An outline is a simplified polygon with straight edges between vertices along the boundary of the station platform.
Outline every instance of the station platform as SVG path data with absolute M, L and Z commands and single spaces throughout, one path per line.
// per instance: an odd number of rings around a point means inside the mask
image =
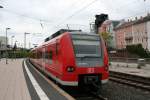
M 31 96 L 30 96 L 26 82 L 23 71 L 22 67 L 22 63 L 23 59 L 15 60 L 8 59 L 8 64 L 6 64 L 5 59 L 1 59 L 0 64 L 0 100 L 31 100 Z
M 111 65 L 109 66 L 109 70 L 112 71 L 120 72 L 134 75 L 146 77 L 150 78 L 150 64 L 146 64 L 145 66 L 141 66 L 140 70 L 137 66 L 139 65 L 136 63 L 132 63 L 118 62 L 111 62 Z
M 74 100 L 74 98 L 72 97 L 56 85 L 51 81 L 48 79 L 46 79 L 44 75 L 43 75 L 33 67 L 33 65 L 26 60 L 22 59 L 13 60 L 13 61 L 10 59 L 8 59 L 8 64 L 5 63 L 5 59 L 1 59 L 0 64 L 0 100 Z

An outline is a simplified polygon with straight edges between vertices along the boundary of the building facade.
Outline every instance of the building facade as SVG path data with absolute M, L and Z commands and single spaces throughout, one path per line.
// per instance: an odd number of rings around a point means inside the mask
M 150 50 L 150 16 L 149 13 L 146 17 L 142 17 L 139 19 L 135 18 L 135 20 L 131 21 L 128 20 L 128 22 L 125 22 L 121 24 L 115 28 L 116 38 L 117 49 L 121 49 L 126 48 L 127 45 L 140 44 L 142 44 L 143 48 L 149 50 Z

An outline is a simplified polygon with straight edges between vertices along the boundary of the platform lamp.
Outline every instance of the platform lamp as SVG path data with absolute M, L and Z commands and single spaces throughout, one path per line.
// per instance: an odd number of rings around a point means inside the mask
M 1 50 L 0 52 L 0 62 L 1 60 Z M 0 8 L 2 8 L 4 7 L 0 5 Z M 0 42 L 0 47 L 1 45 L 1 40 Z
M 6 28 L 6 41 L 5 39 L 6 43 L 6 49 L 5 47 L 6 51 L 5 49 L 6 54 L 5 52 L 6 56 L 6 64 L 8 64 L 7 57 L 8 59 L 8 53 L 7 49 L 8 41 L 7 35 L 7 31 L 11 29 L 12 28 Z
M 0 5 L 0 8 L 4 8 L 4 7 Z

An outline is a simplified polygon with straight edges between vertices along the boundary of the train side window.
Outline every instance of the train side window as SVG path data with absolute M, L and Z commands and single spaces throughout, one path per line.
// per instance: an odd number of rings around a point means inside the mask
M 58 43 L 56 41 L 56 56 L 58 53 Z
M 51 50 L 49 53 L 49 58 L 50 64 L 52 64 L 52 60 L 53 54 Z
M 49 56 L 48 52 L 45 52 L 45 58 L 48 59 L 49 57 Z

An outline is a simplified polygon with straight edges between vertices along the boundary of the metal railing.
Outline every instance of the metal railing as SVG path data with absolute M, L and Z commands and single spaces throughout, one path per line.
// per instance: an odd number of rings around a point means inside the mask
M 109 60 L 111 62 L 118 62 L 131 63 L 140 63 L 140 59 L 144 59 L 141 61 L 146 64 L 150 64 L 150 58 L 131 58 L 117 57 L 110 57 Z
M 110 67 L 111 66 L 115 66 L 120 67 L 118 66 L 127 67 L 135 67 L 141 69 L 139 68 L 144 68 L 145 67 L 149 69 L 150 69 L 150 58 L 130 58 L 116 57 L 113 57 L 109 58 Z

